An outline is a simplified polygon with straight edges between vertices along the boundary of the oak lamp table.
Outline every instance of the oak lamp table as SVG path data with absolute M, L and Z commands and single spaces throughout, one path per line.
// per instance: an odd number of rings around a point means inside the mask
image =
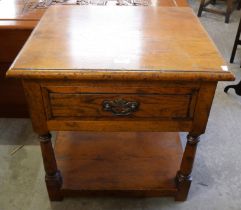
M 234 80 L 234 76 L 225 69 L 225 63 L 211 40 L 190 8 L 168 7 L 164 8 L 146 7 L 91 7 L 58 6 L 49 8 L 38 25 L 8 72 L 8 77 L 21 78 L 28 103 L 34 130 L 39 136 L 46 176 L 45 178 L 50 200 L 60 200 L 65 196 L 77 195 L 166 196 L 174 196 L 177 201 L 184 201 L 187 197 L 191 182 L 191 173 L 199 136 L 204 133 L 216 87 L 218 81 Z M 189 132 L 186 147 L 182 153 L 178 132 Z M 52 147 L 50 131 L 58 131 L 55 148 Z

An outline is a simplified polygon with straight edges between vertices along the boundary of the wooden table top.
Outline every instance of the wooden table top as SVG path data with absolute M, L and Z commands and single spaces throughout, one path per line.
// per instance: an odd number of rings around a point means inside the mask
M 210 38 L 191 9 L 186 7 L 179 8 L 175 7 L 98 7 L 52 6 L 45 14 L 29 40 L 20 53 L 8 74 L 9 76 L 27 78 L 63 78 L 68 77 L 74 79 L 79 77 L 84 78 L 103 78 L 101 79 L 135 78 L 138 74 L 138 78 L 152 79 L 201 80 L 233 80 L 234 78 L 230 72 L 226 71 L 226 65 L 219 52 Z

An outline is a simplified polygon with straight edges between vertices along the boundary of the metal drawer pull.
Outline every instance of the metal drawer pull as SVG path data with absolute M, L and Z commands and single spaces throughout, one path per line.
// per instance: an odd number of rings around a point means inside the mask
M 135 101 L 127 101 L 123 99 L 116 99 L 114 100 L 104 100 L 102 104 L 105 111 L 109 111 L 113 113 L 114 115 L 119 116 L 127 116 L 132 114 L 132 112 L 138 111 L 139 103 Z

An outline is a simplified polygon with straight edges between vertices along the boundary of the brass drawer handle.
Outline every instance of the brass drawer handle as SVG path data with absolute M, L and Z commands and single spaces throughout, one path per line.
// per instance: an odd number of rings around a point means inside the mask
M 134 112 L 138 110 L 139 104 L 138 102 L 134 101 L 127 101 L 123 99 L 117 99 L 113 100 L 104 100 L 102 104 L 103 105 L 103 109 L 106 111 L 112 112 L 114 115 L 119 116 L 126 116 L 130 115 Z

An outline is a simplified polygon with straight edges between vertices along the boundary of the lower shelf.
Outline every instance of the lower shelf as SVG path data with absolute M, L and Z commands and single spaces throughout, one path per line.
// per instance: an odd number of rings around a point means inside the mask
M 58 132 L 56 142 L 55 151 L 58 167 L 61 172 L 63 179 L 62 191 L 64 195 L 73 195 L 77 193 L 81 195 L 116 195 L 127 196 L 131 195 L 142 196 L 174 196 L 176 192 L 175 176 L 180 166 L 182 154 L 182 149 L 178 133 L 157 133 L 159 132 L 141 133 L 94 133 L 66 132 Z

